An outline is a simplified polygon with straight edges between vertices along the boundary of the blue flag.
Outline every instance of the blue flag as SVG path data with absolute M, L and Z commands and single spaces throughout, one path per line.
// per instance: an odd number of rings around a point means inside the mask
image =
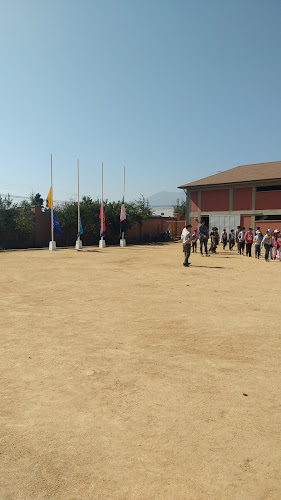
M 81 220 L 81 216 L 79 216 L 79 230 L 77 236 L 78 237 L 82 235 L 83 233 L 83 229 Z
M 62 235 L 62 231 L 56 216 L 54 210 L 53 212 L 53 221 L 54 235 L 57 235 L 55 236 L 61 237 Z

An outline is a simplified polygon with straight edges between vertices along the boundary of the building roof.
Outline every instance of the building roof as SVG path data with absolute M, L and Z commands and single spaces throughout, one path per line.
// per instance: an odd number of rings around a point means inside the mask
M 239 166 L 201 179 L 178 187 L 184 189 L 188 188 L 214 185 L 231 184 L 245 182 L 261 181 L 280 180 L 281 178 L 281 161 L 275 161 L 277 162 L 262 163 Z

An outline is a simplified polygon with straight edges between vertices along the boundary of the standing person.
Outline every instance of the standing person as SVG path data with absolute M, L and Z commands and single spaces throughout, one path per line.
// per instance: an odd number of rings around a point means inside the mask
M 231 232 L 229 234 L 229 249 L 231 252 L 235 244 L 235 236 L 234 229 L 231 229 Z
M 271 233 L 271 241 L 270 252 L 269 254 L 272 261 L 273 259 L 273 255 L 274 239 L 274 235 L 272 231 Z
M 246 250 L 246 255 L 250 257 L 251 257 L 251 252 L 253 241 L 254 236 L 253 233 L 253 228 L 251 227 L 250 226 L 248 230 L 245 234 Z
M 261 245 L 263 237 L 262 236 L 260 230 L 257 230 L 253 240 L 255 245 L 255 258 L 258 258 L 259 260 L 260 255 Z
M 239 234 L 241 230 L 241 226 L 239 225 L 238 224 L 237 229 L 235 235 L 235 240 L 237 244 L 237 251 L 239 255 Z
M 192 226 L 189 224 L 184 228 L 182 232 L 181 237 L 183 244 L 184 251 L 185 255 L 185 259 L 183 265 L 186 267 L 190 266 L 189 259 L 191 251 L 191 247 L 192 237 L 191 230 Z
M 217 248 L 219 244 L 219 231 L 217 227 L 215 227 L 214 230 L 214 235 L 216 247 Z M 216 254 L 216 251 L 215 252 Z
M 227 238 L 227 234 L 226 229 L 223 229 L 221 236 L 221 241 L 223 245 L 223 250 L 225 250 L 225 247 L 226 249 L 228 239 Z
M 273 234 L 273 260 L 276 260 L 276 255 L 279 261 L 280 261 L 280 232 L 276 229 Z
M 216 247 L 214 235 L 215 233 L 215 228 L 213 227 L 211 232 L 210 234 L 211 244 L 209 250 L 209 252 L 216 253 L 215 251 L 215 247 Z
M 198 230 L 199 235 L 200 247 L 200 252 L 202 256 L 204 256 L 203 249 L 203 245 L 204 247 L 204 248 L 206 256 L 209 256 L 207 245 L 208 243 L 208 238 L 209 236 L 208 229 L 205 224 L 205 220 L 202 220 Z
M 263 245 L 265 249 L 265 254 L 264 258 L 266 262 L 269 262 L 269 255 L 271 247 L 272 238 L 271 231 L 269 228 L 267 231 L 266 229 L 266 233 L 262 240 L 261 244 L 261 248 Z
M 193 234 L 192 235 L 192 249 L 193 253 L 196 252 L 197 252 L 197 238 L 198 240 L 197 234 L 197 230 L 195 229 Z
M 279 230 L 279 233 L 278 233 L 276 238 L 277 242 L 277 258 L 279 261 L 280 263 L 280 259 L 281 255 L 280 257 L 281 247 L 281 234 Z
M 245 239 L 245 227 L 242 227 L 242 228 L 238 235 L 238 245 L 239 253 L 241 256 L 241 252 L 243 256 L 244 255 Z

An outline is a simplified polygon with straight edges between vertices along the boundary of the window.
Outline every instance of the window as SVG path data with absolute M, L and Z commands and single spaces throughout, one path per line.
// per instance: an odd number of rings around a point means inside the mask
M 260 215 L 262 216 L 257 216 L 255 217 L 255 221 L 280 221 L 281 219 L 281 215 Z
M 260 186 L 256 188 L 256 192 L 260 192 L 275 191 L 281 191 L 281 185 L 274 185 L 270 186 Z

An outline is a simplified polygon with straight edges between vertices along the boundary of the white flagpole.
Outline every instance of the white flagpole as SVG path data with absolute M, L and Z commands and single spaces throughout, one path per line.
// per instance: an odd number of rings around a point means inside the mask
M 51 156 L 51 229 L 52 243 L 54 240 L 54 235 L 53 218 L 53 178 L 52 161 L 52 153 Z
M 125 235 L 124 232 L 122 232 L 120 241 L 120 245 L 121 247 L 125 247 L 126 245 Z M 125 203 L 125 167 L 124 165 L 123 174 L 123 200 Z M 120 222 L 121 224 L 121 221 Z
M 102 235 L 100 240 L 99 245 L 100 248 L 104 248 L 106 245 L 103 234 L 104 230 L 104 211 L 103 194 L 103 162 L 102 165 L 102 191 L 101 208 L 102 206 L 101 213 L 101 235 Z
M 78 250 L 82 249 L 82 243 L 80 239 L 80 193 L 79 174 L 79 159 L 77 159 L 77 167 L 78 185 L 78 235 L 75 248 Z
M 123 178 L 123 200 L 125 203 L 125 167 L 124 165 Z M 126 239 L 124 237 L 124 232 L 122 232 L 122 240 Z
M 79 184 L 79 159 L 77 159 L 77 165 L 78 181 L 78 233 L 80 233 L 80 201 Z M 79 241 L 80 239 L 80 234 L 79 236 Z
M 52 239 L 49 244 L 49 250 L 54 251 L 52 250 L 56 250 L 56 243 L 54 240 L 54 235 L 53 210 L 53 178 L 52 159 L 52 153 L 51 156 L 51 237 Z
M 104 215 L 103 210 L 104 210 L 103 199 L 103 162 L 102 165 L 102 209 L 101 213 L 102 211 L 101 226 L 101 233 L 103 234 L 104 229 L 103 224 L 103 219 Z M 101 236 L 102 241 L 103 240 L 103 236 Z

